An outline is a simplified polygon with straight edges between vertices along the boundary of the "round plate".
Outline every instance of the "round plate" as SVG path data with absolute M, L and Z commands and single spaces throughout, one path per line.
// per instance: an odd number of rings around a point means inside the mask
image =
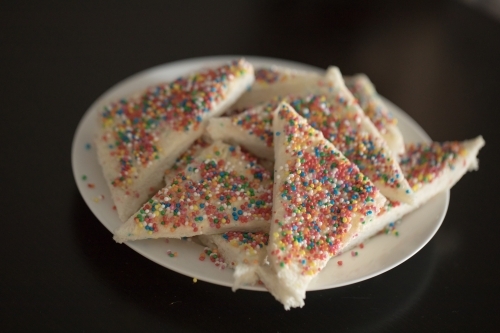
M 214 57 L 198 58 L 174 62 L 149 69 L 134 75 L 115 85 L 107 91 L 90 106 L 77 127 L 72 146 L 72 164 L 74 176 L 80 193 L 91 210 L 107 229 L 113 232 L 122 223 L 113 207 L 110 193 L 98 162 L 93 142 L 98 125 L 98 115 L 106 104 L 157 83 L 169 81 L 187 73 L 205 67 L 216 66 L 241 56 L 220 56 Z M 357 248 L 358 256 L 353 256 L 350 252 L 334 258 L 309 285 L 308 291 L 333 288 L 355 283 L 378 275 L 402 263 L 416 253 L 434 236 L 445 217 L 449 200 L 449 191 L 437 195 L 424 206 L 403 218 L 404 223 L 397 225 L 398 236 L 393 232 L 377 236 L 364 243 L 364 249 Z M 232 269 L 221 270 L 208 260 L 201 262 L 198 257 L 203 251 L 203 247 L 193 242 L 182 240 L 171 239 L 169 240 L 148 240 L 128 242 L 127 245 L 145 257 L 165 267 L 193 278 L 225 286 L 233 286 Z M 387 100 L 388 109 L 398 118 L 400 128 L 406 142 L 430 141 L 429 137 L 414 120 Z M 259 57 L 244 57 L 256 67 L 276 65 L 303 70 L 323 72 L 320 68 L 285 60 Z M 263 286 L 248 286 L 243 289 L 265 291 Z M 178 253 L 173 257 L 168 255 L 169 251 Z M 338 260 L 344 261 L 342 267 L 337 264 Z

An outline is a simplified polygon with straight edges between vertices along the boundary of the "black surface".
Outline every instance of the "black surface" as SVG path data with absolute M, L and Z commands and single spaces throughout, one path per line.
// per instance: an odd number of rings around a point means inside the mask
M 190 332 L 427 332 L 493 332 L 499 327 L 499 289 L 498 238 L 500 230 L 498 167 L 499 163 L 500 23 L 484 13 L 455 1 L 400 2 L 396 1 L 241 1 L 143 2 L 126 7 L 121 0 L 98 5 L 47 2 L 43 3 L 0 2 L 0 98 L 1 102 L 0 145 L 1 204 L 2 219 L 0 293 L 0 331 L 9 332 L 185 331 Z M 70 152 L 73 135 L 83 113 L 100 94 L 117 82 L 141 70 L 167 62 L 191 57 L 226 54 L 244 54 L 284 58 L 322 67 L 335 64 L 346 74 L 366 72 L 381 93 L 411 115 L 435 141 L 468 139 L 482 133 L 488 145 L 480 152 L 480 171 L 466 175 L 451 192 L 451 204 L 443 225 L 431 242 L 407 262 L 378 277 L 343 288 L 308 293 L 305 307 L 287 312 L 269 294 L 246 291 L 231 292 L 229 288 L 199 282 L 165 269 L 112 240 L 111 235 L 90 212 L 77 190 L 71 171 Z

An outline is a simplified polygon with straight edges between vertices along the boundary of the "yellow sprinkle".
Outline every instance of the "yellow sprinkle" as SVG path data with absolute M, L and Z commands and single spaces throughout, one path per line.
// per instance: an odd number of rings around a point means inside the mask
M 193 283 L 197 283 L 197 278 L 193 278 Z

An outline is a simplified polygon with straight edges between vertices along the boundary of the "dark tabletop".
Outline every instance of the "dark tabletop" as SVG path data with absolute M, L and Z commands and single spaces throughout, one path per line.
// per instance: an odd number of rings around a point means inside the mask
M 2 238 L 1 243 L 0 326 L 1 332 L 155 332 L 159 331 L 216 332 L 493 332 L 500 325 L 499 251 L 500 215 L 498 167 L 500 160 L 500 20 L 482 10 L 459 1 L 306 1 L 175 1 L 147 1 L 125 6 L 123 1 L 109 1 L 94 8 L 86 2 L 71 5 L 64 2 L 0 2 L 0 98 L 1 102 L 0 147 Z M 97 97 L 120 80 L 149 67 L 185 58 L 229 54 L 244 54 L 290 59 L 324 68 L 336 64 L 345 74 L 368 73 L 380 93 L 406 111 L 435 141 L 462 140 L 482 134 L 487 142 L 480 154 L 480 171 L 468 174 L 452 189 L 449 210 L 439 232 L 421 251 L 403 264 L 377 277 L 345 287 L 307 293 L 305 308 L 287 311 L 267 293 L 240 290 L 235 293 L 227 288 L 192 279 L 171 271 L 114 242 L 109 231 L 94 217 L 78 192 L 71 169 L 70 156 L 73 134 L 84 112 Z

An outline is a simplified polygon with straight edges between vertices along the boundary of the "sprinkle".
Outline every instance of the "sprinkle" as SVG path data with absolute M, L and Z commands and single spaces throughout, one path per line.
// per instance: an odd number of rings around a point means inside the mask
M 87 184 L 88 188 L 92 188 L 91 189 L 95 188 L 95 184 L 91 183 L 89 183 Z
M 81 179 L 84 181 L 88 180 L 87 179 L 87 176 L 86 175 L 82 175 Z
M 198 279 L 197 281 L 197 278 L 193 278 L 193 283 L 197 283 Z
M 91 144 L 90 143 L 86 143 L 85 145 L 85 149 L 88 150 L 92 149 L 91 148 Z
M 337 261 L 338 266 L 342 266 L 343 265 L 343 261 L 339 260 L 340 261 Z

